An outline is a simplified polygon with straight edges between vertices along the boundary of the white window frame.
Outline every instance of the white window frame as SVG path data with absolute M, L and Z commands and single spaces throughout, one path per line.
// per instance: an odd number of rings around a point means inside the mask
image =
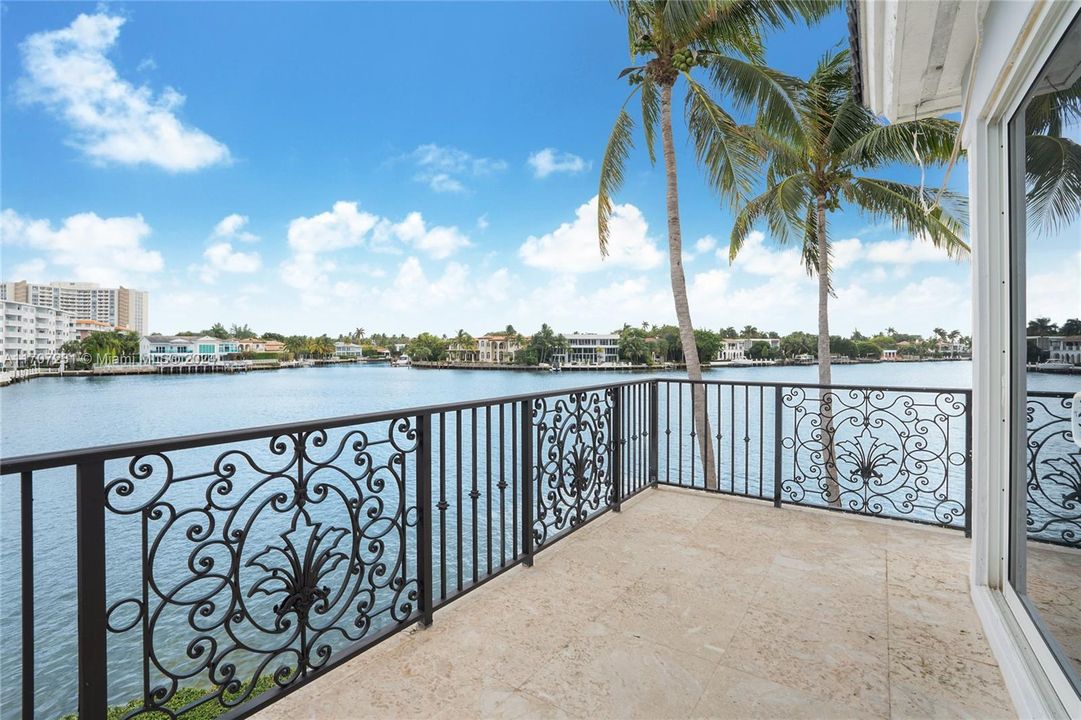
M 1028 7 L 1023 24 L 1001 29 L 990 23 L 983 30 L 989 40 L 997 30 L 1012 31 L 1017 41 L 1001 59 L 1001 70 L 983 78 L 977 72 L 977 87 L 987 98 L 983 106 L 969 107 L 970 124 L 965 142 L 969 152 L 969 175 L 973 244 L 973 326 L 975 351 L 973 362 L 974 413 L 974 486 L 972 596 L 1021 718 L 1081 717 L 1081 701 L 1020 597 L 1009 583 L 1010 480 L 1012 432 L 1011 395 L 1014 391 L 1010 352 L 1013 341 L 1011 297 L 1012 281 L 1009 176 L 1010 160 L 1007 125 L 1045 63 L 1081 7 L 1081 1 L 1064 2 L 1037 2 L 1024 6 L 1002 3 L 998 19 Z

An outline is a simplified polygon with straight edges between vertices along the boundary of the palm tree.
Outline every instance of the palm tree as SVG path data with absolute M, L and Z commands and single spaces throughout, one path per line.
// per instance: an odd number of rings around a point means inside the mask
M 900 162 L 938 163 L 948 161 L 957 129 L 956 122 L 934 118 L 885 125 L 853 98 L 851 91 L 851 67 L 847 50 L 824 55 L 808 82 L 802 83 L 792 101 L 798 106 L 799 123 L 785 127 L 769 118 L 769 108 L 746 133 L 765 155 L 767 187 L 764 193 L 746 202 L 738 214 L 731 234 L 730 260 L 734 260 L 755 223 L 763 219 L 779 241 L 786 242 L 794 237 L 802 243 L 802 256 L 809 272 L 819 277 L 819 383 L 827 386 L 831 382 L 828 322 L 828 299 L 831 293 L 828 214 L 845 202 L 877 220 L 891 219 L 898 229 L 926 239 L 956 257 L 968 251 L 968 246 L 961 238 L 963 197 L 945 191 L 936 203 L 935 193 L 924 188 L 864 174 L 877 168 Z
M 691 318 L 682 261 L 681 225 L 671 111 L 673 88 L 682 77 L 686 87 L 684 114 L 699 163 L 714 191 L 733 202 L 749 188 L 754 157 L 747 143 L 739 142 L 739 123 L 713 99 L 707 89 L 692 76 L 692 67 L 703 67 L 716 89 L 731 96 L 737 108 L 760 106 L 781 123 L 794 118 L 783 75 L 764 66 L 763 31 L 797 19 L 816 20 L 837 4 L 835 0 L 724 0 L 685 2 L 678 0 L 617 0 L 614 4 L 626 19 L 631 57 L 644 63 L 622 70 L 632 87 L 618 114 L 601 163 L 598 197 L 598 234 L 601 254 L 607 254 L 612 197 L 623 183 L 625 162 L 633 145 L 633 121 L 626 108 L 635 95 L 640 96 L 643 131 L 650 161 L 656 163 L 655 138 L 659 122 L 666 179 L 666 202 L 671 285 L 688 378 L 699 381 L 702 377 Z M 707 487 L 717 487 L 703 385 L 694 383 L 695 421 Z
M 366 335 L 365 328 L 361 327 L 357 327 L 354 332 L 354 336 L 355 340 L 358 344 L 362 342 Z
M 809 272 L 818 276 L 818 351 L 819 385 L 831 385 L 828 301 L 832 291 L 830 273 L 831 248 L 827 218 L 843 201 L 876 220 L 890 219 L 898 229 L 929 240 L 955 257 L 969 250 L 961 236 L 963 225 L 956 212 L 963 209 L 963 198 L 949 192 L 935 193 L 924 188 L 868 175 L 879 167 L 900 162 L 943 163 L 950 160 L 958 124 L 944 119 L 930 118 L 886 125 L 852 97 L 851 66 L 847 50 L 825 54 L 806 83 L 799 83 L 791 101 L 797 108 L 798 123 L 783 123 L 771 117 L 775 108 L 765 107 L 746 134 L 761 151 L 766 164 L 766 190 L 746 203 L 737 215 L 730 238 L 730 260 L 734 260 L 755 224 L 764 219 L 772 233 L 782 244 L 794 238 L 802 244 L 802 258 Z M 836 505 L 840 501 L 834 462 L 832 410 L 826 394 L 822 395 L 823 465 L 828 469 L 828 499 Z

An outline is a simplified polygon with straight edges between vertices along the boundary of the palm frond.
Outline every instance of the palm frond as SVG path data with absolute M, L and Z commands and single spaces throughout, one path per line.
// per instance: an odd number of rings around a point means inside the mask
M 632 134 L 633 128 L 633 120 L 626 110 L 625 103 L 618 115 L 609 138 L 601 164 L 598 197 L 598 231 L 599 245 L 602 255 L 606 255 L 609 236 L 609 220 L 612 209 L 612 195 L 624 182 L 624 166 L 633 144 Z
M 713 101 L 706 90 L 684 72 L 688 87 L 685 105 L 686 122 L 696 151 L 696 157 L 709 182 L 720 195 L 735 205 L 749 189 L 751 184 L 751 175 L 756 164 L 755 156 L 739 126 L 728 113 Z
M 862 134 L 847 146 L 842 155 L 845 160 L 861 167 L 871 167 L 891 162 L 917 163 L 916 151 L 924 164 L 936 164 L 948 162 L 951 156 L 959 126 L 957 122 L 941 118 L 925 118 L 916 120 L 885 125 L 877 124 Z
M 798 173 L 785 178 L 755 198 L 749 200 L 737 214 L 730 237 L 729 260 L 734 261 L 755 224 L 761 220 L 766 221 L 772 235 L 778 242 L 785 243 L 789 241 L 794 233 L 804 236 L 807 232 L 804 211 L 811 201 L 810 177 L 802 173 Z
M 909 233 L 914 237 L 926 237 L 934 246 L 944 249 L 950 257 L 957 258 L 969 252 L 969 245 L 961 238 L 965 224 L 965 197 L 955 193 L 944 193 L 940 205 L 934 206 L 935 192 L 904 183 L 865 177 L 854 177 L 840 188 L 844 198 L 859 207 L 876 221 L 891 220 L 896 229 Z
M 641 106 L 643 131 L 650 161 L 652 165 L 656 165 L 655 142 L 656 129 L 659 121 L 661 98 L 655 83 L 647 76 L 643 78 L 641 86 Z
M 1033 224 L 1048 231 L 1055 231 L 1068 225 L 1081 215 L 1081 146 L 1068 138 L 1043 135 L 1031 135 L 1025 138 L 1027 187 L 1026 206 Z
M 756 125 L 798 140 L 801 135 L 799 101 L 803 86 L 800 80 L 762 65 L 723 55 L 710 55 L 709 66 L 710 77 L 716 87 L 730 98 L 739 112 L 752 108 L 756 109 Z

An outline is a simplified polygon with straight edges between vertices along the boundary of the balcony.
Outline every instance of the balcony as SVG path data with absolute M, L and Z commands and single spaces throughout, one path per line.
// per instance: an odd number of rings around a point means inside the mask
M 534 568 L 516 567 L 436 615 L 432 627 L 404 632 L 286 697 L 255 717 L 270 719 L 351 717 L 361 708 L 372 717 L 781 717 L 786 718 L 1011 717 L 1011 703 L 968 596 L 969 544 L 961 533 L 764 504 L 665 488 L 645 492 L 537 555 Z
M 0 460 L 0 473 L 21 484 L 21 671 L 22 705 L 48 717 L 78 709 L 81 718 L 102 718 L 109 707 L 199 715 L 333 716 L 370 706 L 388 715 L 811 716 L 1005 716 L 1011 707 L 968 596 L 971 401 L 967 390 L 644 379 L 573 389 Z M 1029 537 L 1046 545 L 1054 562 L 1071 560 L 1072 503 L 1058 486 L 1034 484 L 1041 493 Z M 1053 450 L 1069 420 L 1061 396 L 1045 393 L 1032 396 L 1030 446 Z M 47 523 L 35 532 L 34 489 L 45 488 L 53 502 L 67 487 L 75 540 L 62 548 Z M 76 607 L 35 605 L 35 559 L 43 545 L 51 553 L 48 578 L 75 577 Z M 1076 591 L 1065 586 L 1046 594 L 1068 617 Z

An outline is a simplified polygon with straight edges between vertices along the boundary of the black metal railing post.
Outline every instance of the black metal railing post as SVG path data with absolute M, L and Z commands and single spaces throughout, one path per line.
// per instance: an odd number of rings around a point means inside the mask
M 611 505 L 614 512 L 621 512 L 621 507 L 624 447 L 623 442 L 622 403 L 622 388 L 617 386 L 610 389 L 612 401 L 610 409 L 611 419 L 610 423 L 612 456 L 611 463 L 611 476 L 612 494 Z
M 418 539 L 418 565 L 420 623 L 424 628 L 431 627 L 434 605 L 433 570 L 432 451 L 432 414 L 426 413 L 417 417 L 417 426 L 420 432 L 417 448 L 417 504 L 419 512 Z
M 649 449 L 650 453 L 649 462 L 649 483 L 655 487 L 658 483 L 659 465 L 659 381 L 653 380 L 651 384 L 651 389 L 649 417 L 649 434 L 650 440 Z
M 965 480 L 964 532 L 966 538 L 971 538 L 972 534 L 972 466 L 973 462 L 972 451 L 972 418 L 973 412 L 971 391 L 966 391 L 965 396 Z
M 774 458 L 774 485 L 773 500 L 775 507 L 780 508 L 782 495 L 782 418 L 783 408 L 782 399 L 783 391 L 782 387 L 777 386 L 774 391 L 775 396 L 774 409 L 774 442 L 773 446 Z
M 522 543 L 523 563 L 527 566 L 533 566 L 534 545 L 533 528 L 533 488 L 535 480 L 533 461 L 532 435 L 533 431 L 532 413 L 529 400 L 520 402 L 521 420 L 522 503 Z
M 24 471 L 21 475 L 21 540 L 22 590 L 21 601 L 22 623 L 21 630 L 22 652 L 22 717 L 32 719 L 34 715 L 34 578 L 33 555 L 33 503 L 32 472 Z
M 104 461 L 85 461 L 77 465 L 76 478 L 78 652 L 78 704 L 80 720 L 102 720 L 106 715 L 108 696 L 107 690 L 105 504 Z

